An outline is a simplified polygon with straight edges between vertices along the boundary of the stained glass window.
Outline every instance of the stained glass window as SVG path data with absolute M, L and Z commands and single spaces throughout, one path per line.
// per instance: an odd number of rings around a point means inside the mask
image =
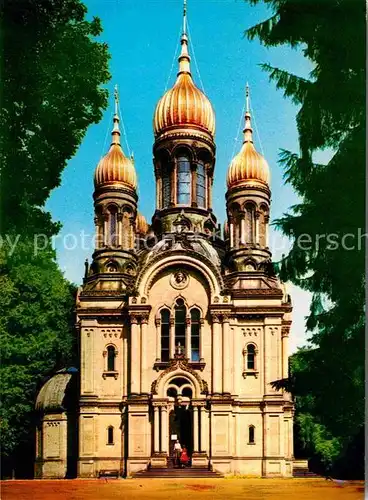
M 169 349 L 170 339 L 169 341 L 170 335 L 170 311 L 164 308 L 161 312 L 161 361 L 169 361 Z
M 170 175 L 169 171 L 165 170 L 163 173 L 162 182 L 162 207 L 166 209 L 169 205 L 171 200 L 171 184 Z
M 200 311 L 197 309 L 192 309 L 191 312 L 191 361 L 200 361 Z
M 178 299 L 175 308 L 175 346 L 179 345 L 183 348 L 185 353 L 185 341 L 186 319 L 186 309 L 184 303 L 182 299 Z
M 205 168 L 202 162 L 197 165 L 197 184 L 196 189 L 197 201 L 197 205 L 200 207 L 205 207 Z
M 177 161 L 177 203 L 182 204 L 189 205 L 190 203 L 191 180 L 191 176 L 190 163 L 189 158 L 185 156 L 180 156 Z

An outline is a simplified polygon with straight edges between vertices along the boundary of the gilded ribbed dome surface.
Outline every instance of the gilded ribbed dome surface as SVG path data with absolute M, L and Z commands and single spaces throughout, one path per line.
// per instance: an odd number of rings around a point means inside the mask
M 95 188 L 96 188 L 109 184 L 122 184 L 134 189 L 137 187 L 137 176 L 133 161 L 125 156 L 120 143 L 119 117 L 115 114 L 114 119 L 114 128 L 112 134 L 113 140 L 109 151 L 100 161 L 95 171 L 94 180 Z
M 138 233 L 142 234 L 146 234 L 148 230 L 148 224 L 145 217 L 140 213 L 138 212 L 136 220 L 136 228 Z
M 181 38 L 182 50 L 179 59 L 179 70 L 176 82 L 172 88 L 166 92 L 157 104 L 154 115 L 154 132 L 156 137 L 172 127 L 183 126 L 191 126 L 203 129 L 214 137 L 215 129 L 215 113 L 209 100 L 201 90 L 196 87 L 192 78 L 190 70 L 190 59 L 187 47 L 187 38 L 185 34 Z
M 268 163 L 262 155 L 256 151 L 253 143 L 252 130 L 250 123 L 250 115 L 248 111 L 245 118 L 244 141 L 241 150 L 233 159 L 230 164 L 227 174 L 227 184 L 228 188 L 250 183 L 255 182 L 261 183 L 268 186 L 270 179 L 270 171 Z

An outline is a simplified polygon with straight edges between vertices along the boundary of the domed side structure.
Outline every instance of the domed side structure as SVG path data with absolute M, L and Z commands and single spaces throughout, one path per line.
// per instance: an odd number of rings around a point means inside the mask
M 94 184 L 96 189 L 112 184 L 119 184 L 135 190 L 137 186 L 137 177 L 134 165 L 133 160 L 126 157 L 122 148 L 120 139 L 119 118 L 116 110 L 113 120 L 112 143 L 109 151 L 100 161 L 95 171 L 94 180 Z
M 96 242 L 92 265 L 86 267 L 85 281 L 81 296 L 90 293 L 97 293 L 112 289 L 117 293 L 123 293 L 126 288 L 130 287 L 136 270 L 137 256 L 135 251 L 137 206 L 138 198 L 136 189 L 137 185 L 137 177 L 133 160 L 126 157 L 121 147 L 118 110 L 118 95 L 117 90 L 115 86 L 115 112 L 113 120 L 112 143 L 109 151 L 105 157 L 101 159 L 96 169 L 94 179 L 95 186 L 94 197 L 96 236 Z M 117 274 L 121 279 L 116 279 Z
M 209 100 L 201 90 L 196 87 L 193 81 L 190 70 L 190 57 L 188 51 L 188 39 L 186 34 L 183 34 L 181 41 L 182 48 L 179 60 L 179 70 L 177 79 L 174 87 L 167 91 L 163 97 L 158 102 L 154 115 L 154 133 L 156 137 L 178 126 L 190 126 L 208 133 L 213 137 L 215 132 L 215 115 L 211 104 Z
M 241 149 L 231 162 L 227 174 L 227 182 L 228 190 L 226 195 L 227 205 L 229 239 L 228 241 L 230 270 L 235 272 L 244 271 L 251 272 L 260 270 L 259 265 L 269 260 L 271 255 L 268 246 L 268 230 L 270 199 L 271 194 L 269 189 L 270 171 L 268 164 L 264 157 L 256 151 L 253 141 L 253 131 L 251 125 L 251 118 L 249 102 L 249 86 L 246 90 L 246 106 L 244 136 L 244 141 Z
M 249 110 L 247 110 L 245 116 L 244 141 L 241 150 L 233 159 L 230 164 L 227 174 L 227 185 L 228 189 L 235 187 L 244 186 L 258 183 L 262 184 L 268 188 L 270 180 L 270 170 L 267 162 L 263 156 L 255 150 L 253 139 L 253 130 L 251 126 L 251 116 Z
M 35 407 L 38 415 L 36 447 L 35 477 L 54 478 L 76 477 L 77 471 L 77 445 L 78 441 L 77 422 L 78 387 L 78 370 L 74 368 L 60 370 L 43 385 L 37 396 Z
M 145 217 L 140 213 L 138 212 L 136 220 L 136 229 L 137 233 L 141 235 L 145 235 L 148 232 L 149 226 L 147 222 Z

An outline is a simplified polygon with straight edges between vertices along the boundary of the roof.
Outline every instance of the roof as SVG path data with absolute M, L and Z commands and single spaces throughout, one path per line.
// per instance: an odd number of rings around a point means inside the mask
M 75 393 L 76 382 L 78 370 L 75 368 L 69 368 L 67 369 L 63 369 L 59 371 L 44 384 L 38 394 L 36 401 L 36 410 L 45 412 L 50 411 L 65 411 L 69 405 L 69 401 L 72 400 Z

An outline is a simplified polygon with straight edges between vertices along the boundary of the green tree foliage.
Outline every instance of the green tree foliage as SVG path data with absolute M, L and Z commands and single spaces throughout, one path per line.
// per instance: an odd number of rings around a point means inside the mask
M 322 425 L 326 435 L 338 438 L 345 451 L 364 424 L 364 249 L 365 121 L 365 5 L 362 0 L 311 0 L 263 0 L 272 10 L 271 18 L 247 30 L 249 39 L 257 38 L 268 47 L 283 45 L 299 49 L 314 66 L 308 79 L 291 74 L 282 69 L 263 64 L 270 77 L 299 108 L 296 119 L 299 136 L 300 154 L 282 150 L 279 161 L 284 166 L 286 181 L 292 185 L 301 201 L 275 223 L 292 240 L 292 248 L 280 265 L 280 276 L 311 292 L 312 300 L 310 314 L 307 322 L 312 348 L 297 353 L 302 366 L 294 367 L 293 378 L 289 382 L 298 396 L 304 398 L 299 410 L 307 413 L 303 416 L 299 414 L 299 422 L 304 431 L 313 418 L 314 425 Z M 334 152 L 331 159 L 325 166 L 312 161 L 316 152 L 329 147 Z M 322 433 L 313 437 L 315 450 Z M 325 449 L 325 455 L 335 456 L 334 452 Z M 253 5 L 262 0 L 247 0 Z M 313 395 L 312 400 L 305 399 L 309 393 Z
M 67 162 L 75 153 L 89 125 L 98 122 L 107 103 L 107 91 L 100 86 L 109 81 L 107 45 L 96 40 L 102 31 L 99 18 L 86 19 L 87 9 L 80 0 L 6 0 L 1 3 L 1 63 L 2 85 L 0 124 L 0 201 L 0 267 L 1 413 L 1 450 L 3 461 L 2 474 L 9 474 L 9 469 L 15 468 L 18 476 L 31 473 L 34 458 L 33 449 L 34 440 L 33 411 L 36 394 L 45 378 L 61 368 L 75 362 L 76 346 L 73 331 L 73 316 L 75 287 L 66 281 L 56 264 L 55 253 L 50 246 L 35 254 L 35 234 L 41 234 L 50 237 L 58 232 L 60 226 L 43 207 L 52 190 L 60 184 L 61 174 Z
M 107 46 L 95 39 L 102 31 L 100 19 L 85 20 L 87 9 L 80 0 L 4 0 L 1 5 L 1 63 L 2 85 L 0 124 L 1 206 L 2 232 L 7 232 L 14 227 L 33 227 L 36 232 L 56 231 L 58 226 L 51 223 L 50 217 L 41 210 L 51 191 L 60 184 L 61 173 L 67 162 L 75 153 L 89 125 L 98 122 L 107 103 L 107 91 L 100 86 L 109 80 Z
M 57 266 L 52 248 L 35 254 L 33 240 L 23 239 L 12 254 L 10 246 L 4 243 L 0 251 L 0 329 L 1 357 L 0 374 L 1 380 L 0 391 L 1 407 L 0 411 L 1 451 L 6 465 L 18 466 L 16 456 L 23 453 L 22 460 L 32 450 L 33 434 L 33 412 L 36 393 L 45 377 L 68 364 L 75 362 L 76 346 L 73 330 L 74 317 L 73 313 L 75 288 L 66 281 Z M 29 463 L 33 458 L 28 456 Z

